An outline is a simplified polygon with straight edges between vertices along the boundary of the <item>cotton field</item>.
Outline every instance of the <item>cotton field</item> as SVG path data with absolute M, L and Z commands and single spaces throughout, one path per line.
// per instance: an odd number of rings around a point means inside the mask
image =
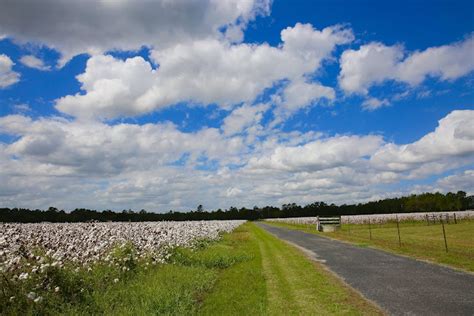
M 214 240 L 218 238 L 220 233 L 232 231 L 245 221 L 205 221 L 195 222 L 188 221 L 184 222 L 135 222 L 129 223 L 121 222 L 99 223 L 50 223 L 28 224 L 0 224 L 0 266 L 1 272 L 15 272 L 18 279 L 27 279 L 31 274 L 40 273 L 50 267 L 60 267 L 66 264 L 74 264 L 78 266 L 87 266 L 98 261 L 108 262 L 115 265 L 111 250 L 119 247 L 132 246 L 137 258 L 150 258 L 153 263 L 164 262 L 169 254 L 169 249 L 177 246 L 192 247 L 196 241 L 201 239 Z
M 318 217 L 291 217 L 289 218 L 271 218 L 265 219 L 265 221 L 276 222 L 288 223 L 293 224 L 301 224 L 308 225 L 312 224 L 316 225 L 318 220 Z
M 464 219 L 474 219 L 474 211 L 470 210 L 469 211 L 455 212 L 441 212 L 437 213 L 429 212 L 405 213 L 379 214 L 345 216 L 341 216 L 341 223 L 345 224 L 349 223 L 354 224 L 362 224 L 366 223 L 370 220 L 371 223 L 378 224 L 394 221 L 398 218 L 399 221 L 420 220 L 425 220 L 427 216 L 431 220 L 436 219 L 438 221 L 441 215 L 445 219 L 447 215 L 452 220 L 455 214 L 457 219 L 461 220 Z M 283 222 L 294 224 L 304 224 L 308 225 L 312 224 L 316 225 L 317 223 L 318 217 L 297 217 L 293 218 L 280 218 L 266 219 L 266 221 Z
M 438 220 L 442 217 L 443 221 L 447 216 L 452 221 L 455 215 L 457 219 L 461 220 L 464 219 L 474 219 L 474 211 L 464 211 L 460 212 L 439 212 L 435 213 L 431 212 L 404 213 L 382 214 L 361 215 L 347 216 L 341 216 L 341 223 L 346 223 L 359 224 L 368 223 L 370 218 L 371 223 L 380 224 L 385 223 L 390 221 L 394 221 L 398 218 L 399 221 L 422 221 L 426 220 L 427 215 L 430 220 Z

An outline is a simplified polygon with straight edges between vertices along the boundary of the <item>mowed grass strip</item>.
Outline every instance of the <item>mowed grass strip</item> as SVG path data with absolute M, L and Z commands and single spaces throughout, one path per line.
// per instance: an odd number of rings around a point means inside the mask
M 290 229 L 295 229 L 332 238 L 350 242 L 362 246 L 368 246 L 385 250 L 391 252 L 426 260 L 464 270 L 474 272 L 474 221 L 470 220 L 463 220 L 456 223 L 444 224 L 448 248 L 448 253 L 445 248 L 442 226 L 439 222 L 428 226 L 426 222 L 400 222 L 401 248 L 399 244 L 398 234 L 396 223 L 389 223 L 381 225 L 371 224 L 371 230 L 372 238 L 370 239 L 369 228 L 367 224 L 357 224 L 342 225 L 341 229 L 332 233 L 321 233 L 315 230 L 315 225 L 296 224 L 265 222 L 269 224 Z
M 264 274 L 262 268 L 262 259 L 259 246 L 258 237 L 254 234 L 255 229 L 253 224 L 247 223 L 238 228 L 232 233 L 228 235 L 225 245 L 228 247 L 227 252 L 237 254 L 244 259 L 228 268 L 220 272 L 218 280 L 211 292 L 206 297 L 198 313 L 202 315 L 263 315 L 267 314 L 267 286 Z

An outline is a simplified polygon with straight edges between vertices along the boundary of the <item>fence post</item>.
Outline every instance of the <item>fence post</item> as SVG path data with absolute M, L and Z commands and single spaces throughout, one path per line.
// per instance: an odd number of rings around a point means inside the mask
M 399 247 L 401 247 L 401 240 L 400 231 L 399 224 L 398 215 L 396 215 L 397 228 L 398 234 Z
M 369 217 L 368 221 L 369 225 L 369 239 L 372 240 L 371 226 L 371 222 Z
M 444 223 L 441 217 L 440 219 L 442 226 L 444 240 L 446 253 L 447 251 L 448 253 L 448 247 L 447 243 L 445 230 Z
M 457 224 L 456 213 L 453 214 L 454 218 L 454 223 Z

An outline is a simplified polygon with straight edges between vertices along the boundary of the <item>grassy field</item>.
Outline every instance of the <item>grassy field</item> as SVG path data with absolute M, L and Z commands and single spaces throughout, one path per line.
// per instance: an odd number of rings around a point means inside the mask
M 317 232 L 314 225 L 293 224 L 269 222 L 270 224 L 291 229 L 296 229 L 354 243 L 361 246 L 368 246 L 378 248 L 392 252 L 434 262 L 469 271 L 474 272 L 474 221 L 470 220 L 465 220 L 455 224 L 445 224 L 445 229 L 448 248 L 448 253 L 445 249 L 442 227 L 439 223 L 428 225 L 424 222 L 400 222 L 401 247 L 399 243 L 396 223 L 389 223 L 381 225 L 371 225 L 371 232 L 369 232 L 369 226 L 365 224 L 357 224 L 342 225 L 341 229 L 333 233 L 323 233 Z
M 95 266 L 89 271 L 52 270 L 49 278 L 55 278 L 55 284 L 61 284 L 61 291 L 44 294 L 42 302 L 34 303 L 23 297 L 28 288 L 8 288 L 8 281 L 0 281 L 3 290 L 0 315 L 57 314 L 82 315 L 86 314 L 143 315 L 157 314 L 164 315 L 336 315 L 361 315 L 382 314 L 378 309 L 318 264 L 308 259 L 303 253 L 266 232 L 252 223 L 246 223 L 218 242 L 205 243 L 197 250 L 175 249 L 168 264 L 150 265 L 131 262 L 129 271 L 125 274 L 100 265 Z M 34 287 L 34 284 L 25 283 L 24 287 Z

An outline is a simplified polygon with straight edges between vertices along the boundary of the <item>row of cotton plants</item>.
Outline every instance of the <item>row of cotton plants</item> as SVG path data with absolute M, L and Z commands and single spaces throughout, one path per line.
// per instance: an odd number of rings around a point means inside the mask
M 181 246 L 192 248 L 203 241 L 217 240 L 223 232 L 230 232 L 245 221 L 187 221 L 185 222 L 144 222 L 70 223 L 0 224 L 0 271 L 3 275 L 2 286 L 9 288 L 13 294 L 9 299 L 17 300 L 15 292 L 21 293 L 17 289 L 27 286 L 33 287 L 21 295 L 36 303 L 41 303 L 42 297 L 38 294 L 45 291 L 58 292 L 63 290 L 57 280 L 66 278 L 58 278 L 58 274 L 63 270 L 81 275 L 99 265 L 113 269 L 108 269 L 113 277 L 112 282 L 118 282 L 121 273 L 125 273 L 138 264 L 145 266 L 154 265 L 166 262 L 174 248 Z M 80 281 L 81 277 L 75 277 Z
M 292 217 L 290 218 L 271 218 L 265 219 L 265 221 L 274 222 L 279 222 L 293 224 L 300 224 L 307 225 L 312 224 L 316 225 L 318 220 L 318 217 Z
M 345 216 L 341 216 L 341 223 L 345 224 L 349 223 L 354 224 L 364 224 L 369 222 L 376 224 L 380 224 L 396 220 L 403 221 L 417 221 L 426 220 L 428 215 L 428 220 L 438 220 L 441 218 L 445 221 L 447 216 L 450 220 L 454 220 L 455 215 L 457 220 L 470 219 L 474 219 L 474 211 L 470 210 L 469 211 L 453 212 L 435 212 L 437 213 L 429 212 L 403 213 L 379 214 L 361 215 Z M 276 218 L 266 219 L 266 221 L 279 222 L 294 224 L 316 225 L 319 217 L 294 217 L 292 218 Z
M 470 219 L 474 219 L 474 211 L 462 211 L 460 212 L 435 212 L 437 213 L 429 212 L 403 213 L 381 214 L 360 215 L 348 216 L 341 216 L 341 223 L 362 224 L 370 222 L 376 224 L 380 224 L 397 220 L 402 221 L 425 221 L 427 218 L 431 221 L 435 220 L 437 221 L 441 219 L 444 220 L 449 219 L 450 221 L 454 220 L 455 215 L 457 220 Z

